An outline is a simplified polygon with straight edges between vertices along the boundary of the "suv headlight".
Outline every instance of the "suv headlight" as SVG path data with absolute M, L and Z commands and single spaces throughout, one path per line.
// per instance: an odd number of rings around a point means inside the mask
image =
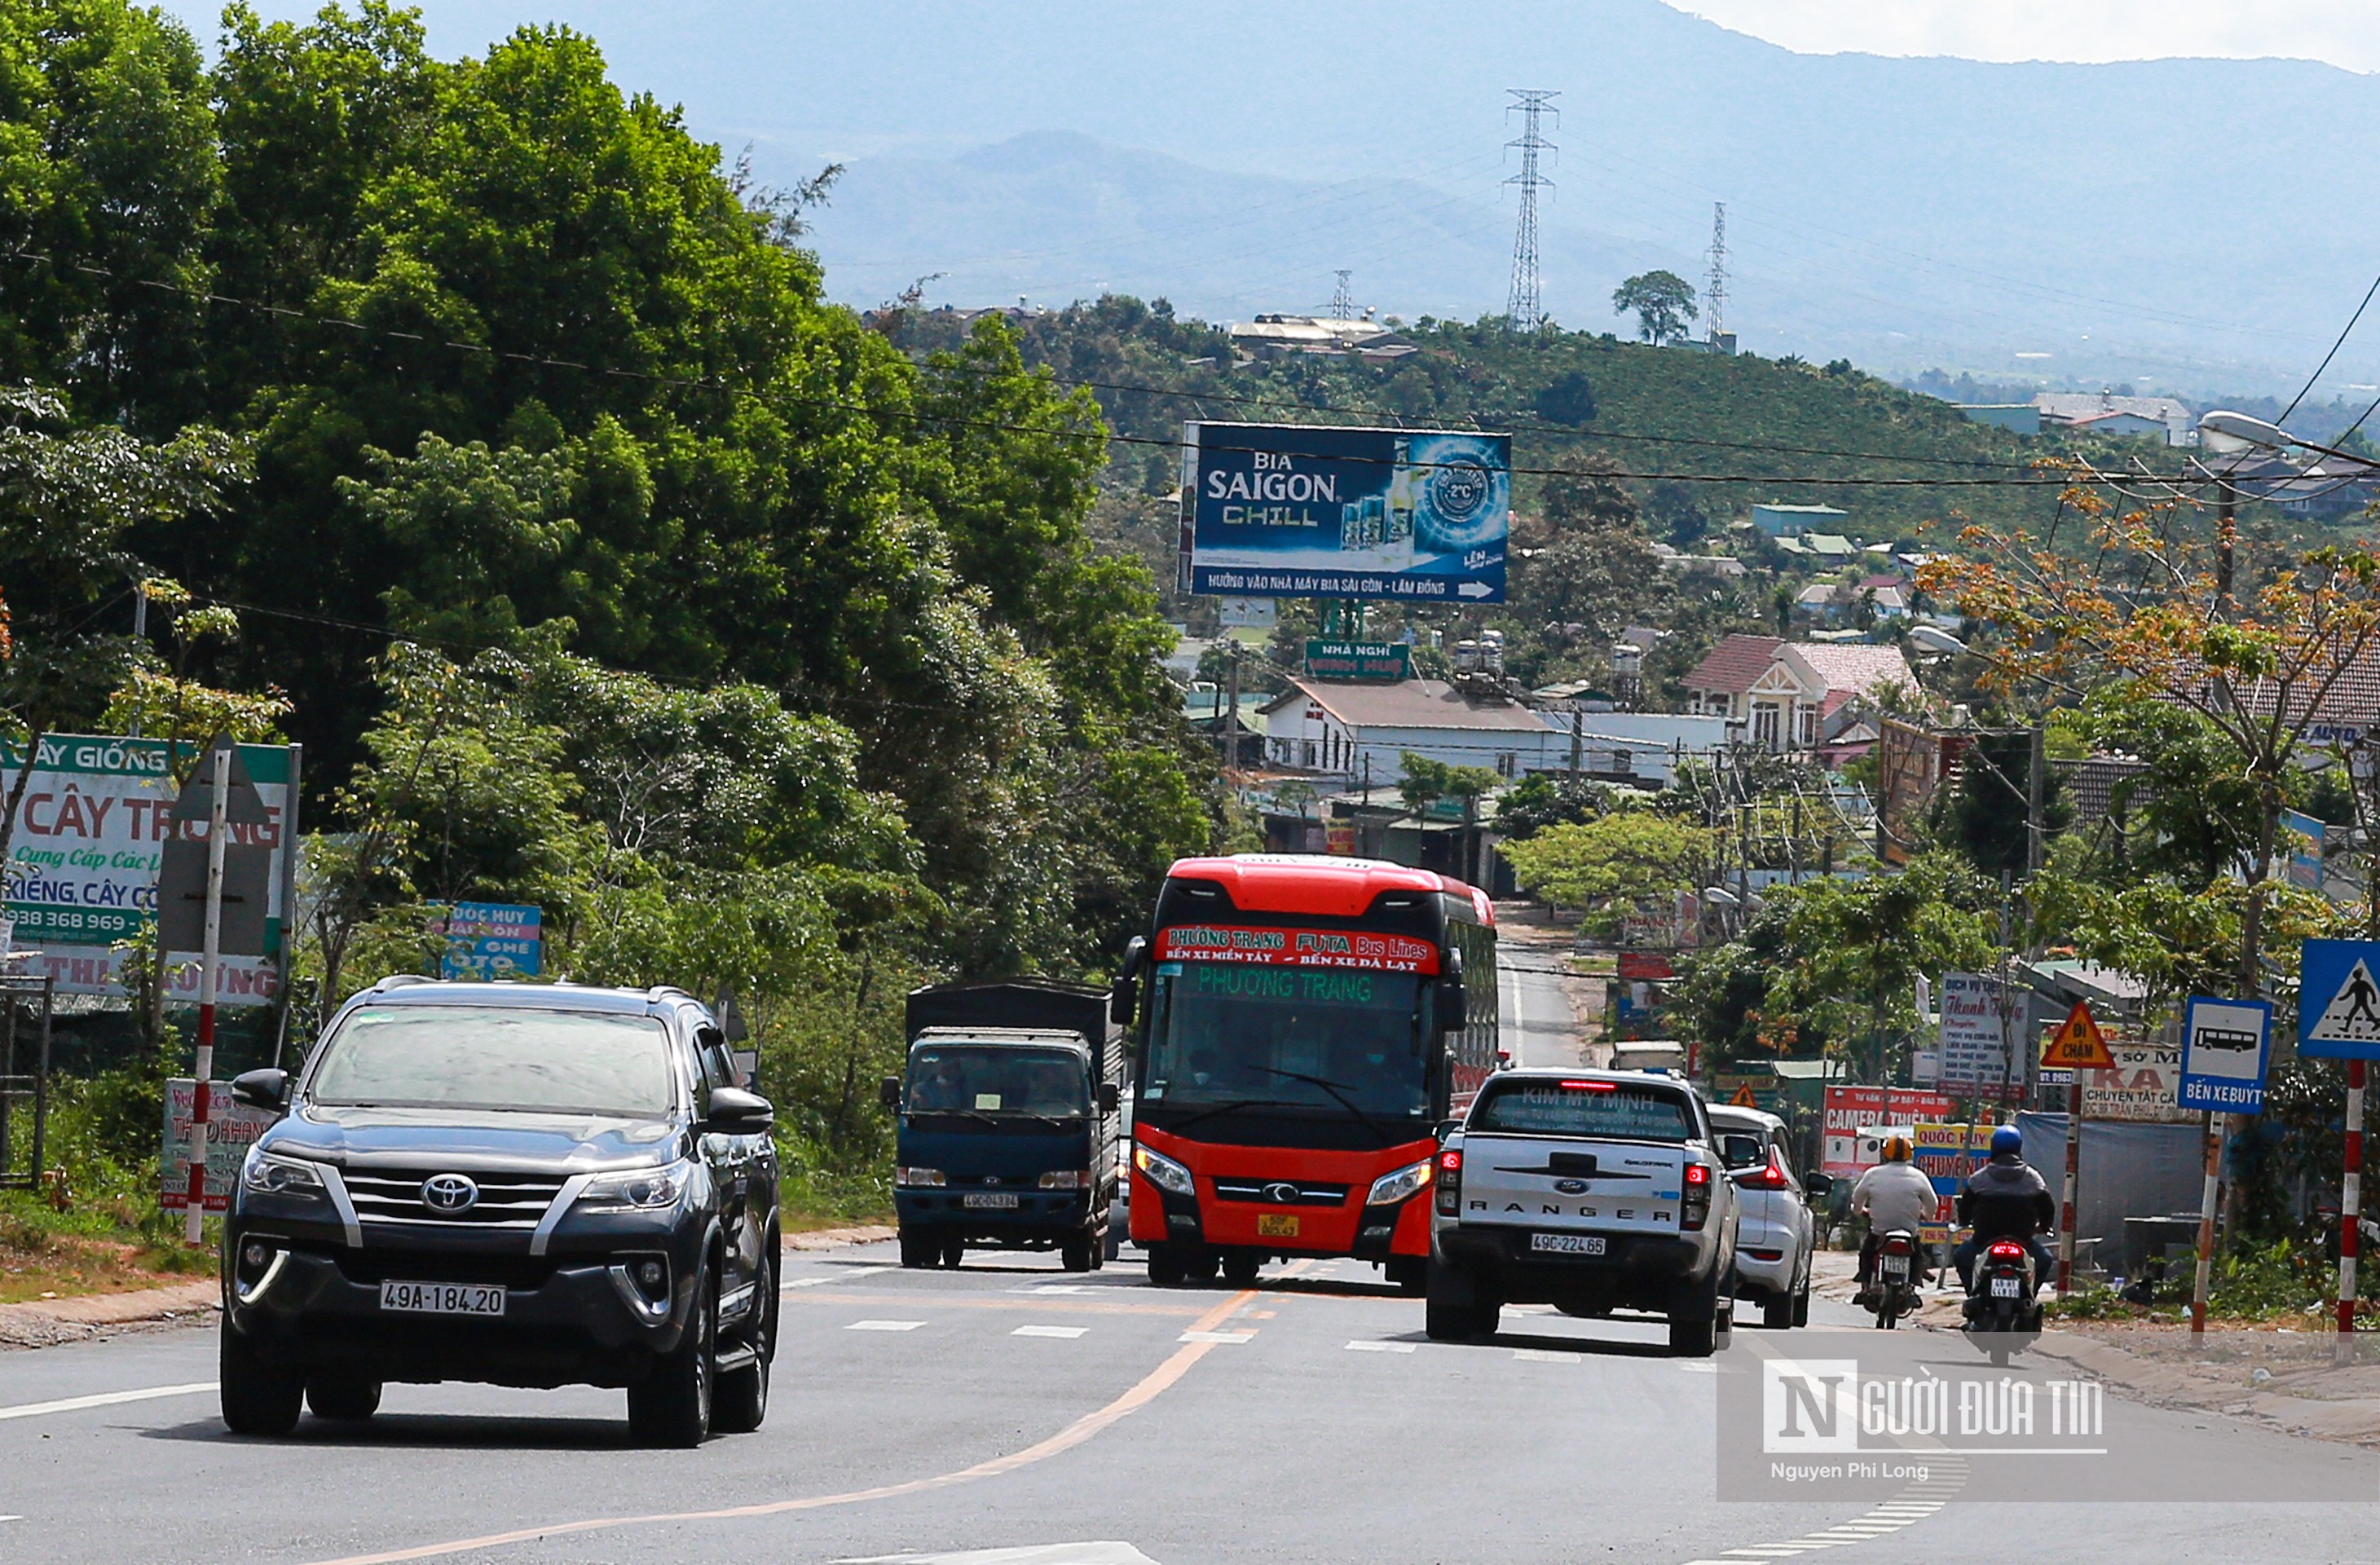
M 621 1171 L 596 1176 L 582 1189 L 577 1200 L 579 1208 L 599 1211 L 651 1211 L 674 1206 L 692 1182 L 692 1165 L 685 1160 L 659 1167 Z
M 1406 1166 L 1382 1176 L 1374 1182 L 1366 1197 L 1366 1206 L 1381 1206 L 1400 1202 L 1416 1194 L 1431 1183 L 1433 1163 L 1427 1159 Z
M 324 1196 L 323 1182 L 318 1169 L 308 1161 L 252 1150 L 243 1169 L 242 1183 L 249 1192 L 317 1198 Z
M 1134 1152 L 1135 1166 L 1160 1189 L 1175 1195 L 1196 1197 L 1196 1183 L 1190 1171 L 1184 1164 L 1137 1144 Z

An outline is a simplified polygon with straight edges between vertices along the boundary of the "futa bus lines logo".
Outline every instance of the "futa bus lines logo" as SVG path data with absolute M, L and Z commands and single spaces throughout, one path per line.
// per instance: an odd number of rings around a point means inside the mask
M 1339 967 L 1422 973 L 1437 971 L 1437 951 L 1428 942 L 1400 935 L 1351 931 L 1301 930 L 1210 926 L 1182 926 L 1165 929 L 1160 938 L 1160 959 L 1240 962 L 1313 967 Z

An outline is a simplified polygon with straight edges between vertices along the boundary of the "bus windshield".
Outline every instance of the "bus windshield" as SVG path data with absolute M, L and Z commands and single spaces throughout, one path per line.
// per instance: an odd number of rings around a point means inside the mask
M 1159 964 L 1142 1099 L 1185 1110 L 1208 1106 L 1309 1106 L 1350 1113 L 1360 1119 L 1412 1122 L 1427 1113 L 1425 989 L 1415 974 L 1183 961 Z

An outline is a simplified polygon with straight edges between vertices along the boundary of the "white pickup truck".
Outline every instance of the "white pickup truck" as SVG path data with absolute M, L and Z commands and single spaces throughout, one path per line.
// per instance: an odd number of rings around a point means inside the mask
M 1482 1086 L 1462 1127 L 1448 1136 L 1439 1155 L 1427 1309 L 1427 1332 L 1435 1340 L 1492 1336 L 1505 1304 L 1549 1303 L 1570 1315 L 1598 1317 L 1622 1308 L 1665 1316 L 1672 1353 L 1707 1356 L 1731 1328 L 1737 1195 L 1726 1173 L 1702 1101 L 1685 1082 L 1636 1073 L 1515 1069 L 1497 1073 Z

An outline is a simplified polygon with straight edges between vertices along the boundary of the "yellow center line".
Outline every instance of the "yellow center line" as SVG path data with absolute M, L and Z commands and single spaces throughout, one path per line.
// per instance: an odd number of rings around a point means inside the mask
M 468 1538 L 314 1562 L 318 1565 L 393 1565 L 566 1535 L 643 1525 L 759 1517 L 830 1508 L 916 1494 L 1004 1474 L 1042 1461 L 1077 1446 L 1147 1404 L 1176 1383 L 1217 1344 L 1209 1341 L 1185 1343 L 1121 1396 L 1038 1443 L 953 1473 L 855 1491 L 727 1508 L 595 1518 L 556 1523 Z M 1236 1292 L 1198 1316 L 1190 1330 L 1210 1331 L 1258 1296 L 1251 1290 Z

